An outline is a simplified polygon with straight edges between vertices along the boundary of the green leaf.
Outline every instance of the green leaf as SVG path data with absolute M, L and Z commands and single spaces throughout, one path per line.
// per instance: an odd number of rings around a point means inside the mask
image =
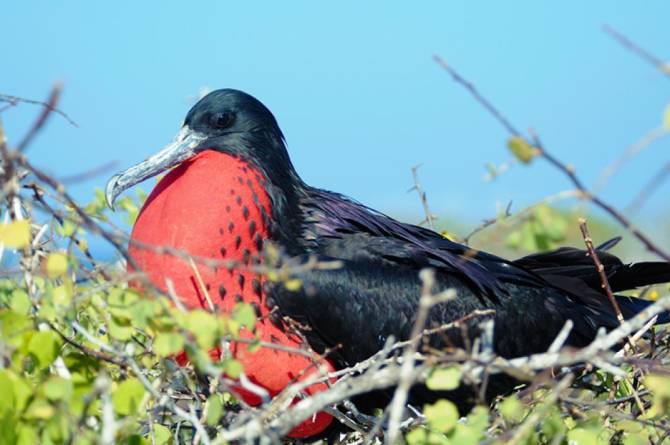
M 166 427 L 158 423 L 154 423 L 152 427 L 153 429 L 153 443 L 156 445 L 166 445 L 172 443 L 172 434 L 170 430 Z
M 505 240 L 505 245 L 510 248 L 514 249 L 518 249 L 520 247 L 522 240 L 521 232 L 520 230 L 516 230 L 509 233 Z
M 115 339 L 122 341 L 126 341 L 132 338 L 134 331 L 133 327 L 123 322 L 116 317 L 112 316 L 109 321 L 108 326 L 108 331 L 110 336 Z
M 223 406 L 224 406 L 222 397 L 218 394 L 214 394 L 208 398 L 206 411 L 205 416 L 205 420 L 207 425 L 212 427 L 217 425 L 220 419 L 223 412 Z
M 427 433 L 424 427 L 418 427 L 406 434 L 405 438 L 408 445 L 422 445 L 426 444 L 426 439 Z
M 598 432 L 593 430 L 581 428 L 576 428 L 568 431 L 568 439 L 571 445 L 598 445 L 600 444 Z
M 71 237 L 74 233 L 76 229 L 76 227 L 74 223 L 69 220 L 64 220 L 62 224 L 62 225 L 57 226 L 56 231 L 56 232 L 62 236 L 62 237 L 67 238 Z
M 27 293 L 22 289 L 14 289 L 10 297 L 9 307 L 12 311 L 20 314 L 28 314 L 30 310 L 32 305 L 29 297 Z
M 537 150 L 533 147 L 523 138 L 519 136 L 514 136 L 508 140 L 507 145 L 508 149 L 512 152 L 516 159 L 525 164 L 529 164 L 532 160 L 537 154 Z
M 182 335 L 174 333 L 161 333 L 156 336 L 153 347 L 154 352 L 161 357 L 166 357 L 175 355 L 182 351 L 184 347 L 184 339 Z
M 663 120 L 663 125 L 666 130 L 670 130 L 670 104 L 668 104 L 665 109 Z
M 10 311 L 0 311 L 0 331 L 3 341 L 16 347 L 23 347 L 25 335 L 34 331 L 34 326 L 30 319 L 25 315 Z
M 28 419 L 35 420 L 47 420 L 54 416 L 55 412 L 54 408 L 44 399 L 34 399 L 30 404 L 23 415 Z
M 17 421 L 13 412 L 8 411 L 4 413 L 0 413 L 0 443 L 5 444 L 15 444 L 17 441 L 16 425 Z
M 230 358 L 225 360 L 224 367 L 224 371 L 226 375 L 233 379 L 238 379 L 244 369 L 242 363 L 237 360 Z
M 151 445 L 151 442 L 139 434 L 132 434 L 126 439 L 125 444 L 126 445 Z
M 525 416 L 525 408 L 523 404 L 517 399 L 515 395 L 510 395 L 502 401 L 499 405 L 499 410 L 504 419 L 507 421 L 514 423 L 520 422 Z
M 144 329 L 155 316 L 157 312 L 155 302 L 148 299 L 141 299 L 130 306 L 129 311 L 133 326 L 138 329 Z
M 670 377 L 664 375 L 652 374 L 646 377 L 644 381 L 645 386 L 650 390 L 653 395 L 653 404 L 651 410 L 647 413 L 651 417 L 666 415 L 670 413 Z
M 40 367 L 44 368 L 50 365 L 58 355 L 61 345 L 61 341 L 58 335 L 52 331 L 41 331 L 32 336 L 28 345 L 28 352 L 35 356 Z
M 0 413 L 6 410 L 10 409 L 14 409 L 14 400 L 15 398 L 13 388 L 13 384 L 8 374 L 10 372 L 5 370 L 0 370 Z
M 242 303 L 237 303 L 233 309 L 233 319 L 243 326 L 250 330 L 254 329 L 256 322 L 256 317 L 255 312 L 253 308 L 250 304 Z
M 568 428 L 559 409 L 555 406 L 552 406 L 544 415 L 540 427 L 541 432 L 547 437 L 561 437 L 565 435 Z M 564 419 L 568 419 L 573 420 L 569 416 Z
M 431 428 L 437 431 L 445 433 L 454 428 L 459 418 L 459 414 L 457 408 L 451 401 L 445 400 L 438 400 L 434 405 L 424 405 L 424 415 Z
M 70 285 L 63 284 L 54 288 L 52 293 L 53 303 L 62 306 L 66 306 L 70 304 L 72 300 L 72 289 Z
M 13 387 L 14 399 L 14 408 L 17 412 L 21 412 L 27 406 L 28 402 L 33 395 L 33 390 L 32 386 L 27 383 L 25 379 L 13 373 L 9 373 L 8 376 L 12 382 Z
M 193 333 L 199 346 L 202 348 L 210 348 L 214 346 L 216 340 L 220 330 L 220 325 L 215 316 L 208 312 L 201 310 L 193 310 L 185 315 L 185 327 Z
M 36 428 L 32 426 L 28 426 L 23 422 L 17 429 L 18 433 L 16 443 L 16 445 L 33 445 L 39 443 L 39 438 L 38 433 Z
M 495 179 L 499 174 L 498 169 L 498 167 L 494 164 L 488 161 L 485 165 L 488 175 L 488 179 L 491 180 Z
M 450 366 L 450 367 L 434 369 L 431 373 L 426 382 L 427 387 L 431 390 L 453 390 L 459 386 L 462 374 L 460 370 L 457 366 Z
M 486 435 L 486 431 L 489 424 L 489 413 L 487 409 L 481 406 L 477 406 L 468 415 L 465 423 L 457 423 L 454 429 L 450 434 L 451 439 L 450 443 L 461 445 L 474 445 L 479 443 Z
M 130 309 L 139 301 L 139 297 L 134 291 L 126 291 L 119 289 L 113 289 L 110 293 L 108 300 L 109 308 L 109 312 L 117 319 L 118 323 L 125 325 L 132 324 L 136 321 L 133 319 L 133 311 Z
M 647 445 L 654 442 L 650 438 L 649 431 L 645 431 L 643 427 L 638 426 L 634 427 L 634 431 L 626 431 L 622 441 L 622 445 Z M 624 421 L 616 424 L 617 429 L 621 427 L 621 423 L 626 423 L 630 425 L 635 422 L 631 421 L 628 422 Z
M 6 224 L 0 224 L 0 243 L 11 249 L 20 249 L 29 245 L 31 237 L 30 226 L 30 220 L 20 220 L 18 221 L 13 221 Z
M 188 353 L 188 357 L 190 361 L 194 364 L 196 368 L 202 370 L 207 369 L 212 363 L 212 358 L 209 353 L 204 350 L 200 348 L 193 348 L 189 345 L 186 345 L 186 350 Z
M 70 397 L 72 393 L 73 389 L 72 381 L 64 378 L 54 376 L 49 379 L 44 385 L 43 389 L 45 397 L 51 400 L 62 400 Z
M 477 428 L 476 426 L 465 425 L 461 424 L 457 424 L 454 429 L 450 436 L 450 444 L 467 445 L 475 445 L 479 443 L 485 436 L 485 430 Z
M 50 254 L 47 258 L 46 263 L 46 270 L 48 278 L 55 278 L 59 277 L 63 275 L 67 272 L 68 264 L 67 256 L 60 252 L 55 252 Z
M 112 395 L 112 404 L 116 412 L 120 415 L 129 415 L 133 414 L 137 411 L 144 396 L 145 390 L 141 382 L 137 379 L 133 378 L 128 379 L 123 381 L 114 391 Z
M 644 381 L 645 386 L 657 396 L 666 397 L 670 397 L 670 377 L 663 375 L 655 374 L 651 374 L 646 377 Z
M 482 431 L 488 428 L 489 420 L 489 414 L 488 409 L 482 406 L 477 406 L 467 415 L 467 424 L 471 425 Z

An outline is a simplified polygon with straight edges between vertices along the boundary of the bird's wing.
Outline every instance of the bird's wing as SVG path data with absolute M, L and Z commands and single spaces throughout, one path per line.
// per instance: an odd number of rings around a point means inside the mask
M 531 286 L 547 286 L 546 282 L 539 276 L 502 258 L 454 242 L 431 230 L 414 225 L 402 223 L 340 195 L 317 189 L 312 189 L 302 205 L 306 221 L 304 238 L 310 243 L 312 251 L 343 259 L 372 258 L 395 264 L 414 267 L 417 271 L 424 267 L 432 267 L 440 271 L 461 276 L 481 294 L 495 300 L 500 293 L 506 292 L 503 283 L 513 283 Z
M 381 350 L 391 335 L 397 340 L 408 340 L 418 312 L 422 285 L 415 269 L 367 259 L 340 260 L 342 266 L 334 270 L 302 269 L 296 276 L 302 283 L 298 291 L 287 289 L 279 283 L 272 288 L 271 296 L 282 314 L 289 316 L 310 329 L 305 334 L 310 343 L 318 349 L 336 348 L 336 359 L 349 366 Z M 608 301 L 602 297 L 593 307 L 578 303 L 567 293 L 553 287 L 543 288 L 504 283 L 507 293 L 499 295 L 498 302 L 482 298 L 461 278 L 455 275 L 435 275 L 434 293 L 448 289 L 456 290 L 456 297 L 436 306 L 430 310 L 425 328 L 436 327 L 468 317 L 477 311 L 492 310 L 494 314 L 476 316 L 463 323 L 467 328 L 455 327 L 430 337 L 431 346 L 442 349 L 449 346 L 463 347 L 481 333 L 480 324 L 484 318 L 495 318 L 494 346 L 497 353 L 510 357 L 545 351 L 568 319 L 573 319 L 574 325 L 568 344 L 582 347 L 592 339 L 599 326 L 610 328 L 617 326 L 617 321 Z M 318 257 L 325 262 L 334 258 Z M 305 262 L 311 256 L 307 255 L 300 259 Z

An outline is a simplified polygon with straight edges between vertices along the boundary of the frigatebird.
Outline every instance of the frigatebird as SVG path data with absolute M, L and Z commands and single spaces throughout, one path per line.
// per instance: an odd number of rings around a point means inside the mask
M 105 192 L 110 207 L 121 192 L 141 181 L 169 170 L 150 194 L 133 228 L 128 251 L 136 264 L 158 288 L 165 290 L 168 278 L 185 306 L 230 312 L 238 301 L 253 304 L 260 320 L 256 328 L 263 340 L 299 348 L 304 338 L 319 354 L 331 348 L 333 352 L 320 362 L 329 369 L 350 366 L 378 352 L 389 338 L 408 339 L 416 317 L 421 293 L 420 271 L 428 267 L 434 271 L 436 289 L 455 289 L 457 297 L 433 307 L 428 316 L 427 326 L 438 326 L 463 318 L 477 310 L 494 310 L 493 349 L 500 356 L 513 357 L 546 351 L 568 319 L 575 324 L 565 344 L 580 348 L 593 340 L 599 328 L 612 329 L 618 325 L 616 314 L 604 293 L 596 268 L 583 250 L 567 247 L 546 253 L 539 253 L 512 261 L 456 243 L 427 228 L 403 223 L 339 194 L 309 186 L 300 178 L 289 158 L 284 137 L 272 113 L 257 99 L 239 90 L 223 89 L 206 94 L 188 113 L 175 140 L 157 154 L 111 178 Z M 332 269 L 305 268 L 299 275 L 302 285 L 299 290 L 271 284 L 264 275 L 249 267 L 227 269 L 198 266 L 198 272 L 187 259 L 146 246 L 167 246 L 201 258 L 234 260 L 248 266 L 263 262 L 262 250 L 270 243 L 298 264 L 316 256 L 320 262 L 336 261 L 340 267 Z M 232 345 L 234 355 L 243 362 L 249 380 L 274 395 L 288 384 L 314 371 L 313 362 L 302 355 L 266 347 L 249 354 L 243 344 Z M 670 281 L 670 264 L 662 262 L 624 263 L 606 251 L 612 242 L 597 250 L 613 292 Z M 460 347 L 480 334 L 481 316 L 466 323 L 467 329 L 448 330 L 429 338 L 433 348 Z M 290 435 L 303 438 L 323 431 L 333 419 L 322 413 L 293 430 Z M 649 304 L 646 300 L 616 296 L 624 317 L 631 317 Z M 461 388 L 446 395 L 465 411 L 475 402 L 469 390 Z M 488 398 L 510 390 L 510 378 L 490 381 Z M 287 329 L 281 316 L 291 317 L 304 332 L 298 336 Z M 259 397 L 240 388 L 237 394 L 251 404 L 261 403 Z M 310 391 L 319 391 L 325 386 L 316 384 Z

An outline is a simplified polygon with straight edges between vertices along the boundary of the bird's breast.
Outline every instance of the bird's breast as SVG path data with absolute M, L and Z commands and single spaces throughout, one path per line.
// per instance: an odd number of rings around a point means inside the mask
M 162 178 L 148 198 L 133 228 L 129 252 L 137 265 L 155 286 L 165 291 L 167 279 L 171 280 L 176 294 L 187 307 L 209 309 L 210 303 L 223 313 L 229 313 L 238 302 L 247 302 L 255 307 L 258 318 L 254 333 L 244 330 L 239 335 L 248 338 L 257 337 L 267 344 L 272 343 L 297 350 L 303 347 L 298 336 L 291 335 L 272 322 L 263 286 L 263 277 L 246 267 L 260 261 L 259 253 L 272 230 L 271 203 L 266 187 L 266 178 L 255 168 L 236 157 L 211 150 L 201 153 L 190 160 L 181 164 Z M 250 353 L 245 343 L 231 342 L 231 352 L 243 364 L 245 373 L 252 382 L 263 387 L 273 397 L 296 379 L 306 378 L 318 369 L 311 359 L 301 354 L 266 346 Z M 295 437 L 304 437 L 321 432 L 333 419 L 325 413 L 318 413 L 315 417 L 302 423 L 289 434 Z M 211 267 L 198 261 L 190 262 L 188 257 L 213 260 L 234 260 L 235 267 Z M 248 403 L 255 405 L 262 401 L 257 395 L 238 389 L 238 394 Z M 306 388 L 309 394 L 326 388 L 325 384 L 319 383 Z M 318 360 L 325 369 L 332 370 L 332 365 L 324 359 Z
M 191 308 L 208 308 L 209 302 L 225 311 L 231 310 L 235 303 L 242 300 L 261 305 L 262 289 L 261 277 L 247 270 L 247 266 L 259 261 L 259 254 L 269 233 L 271 209 L 269 196 L 265 190 L 266 180 L 258 170 L 236 157 L 215 151 L 208 150 L 181 164 L 162 178 L 148 198 L 134 226 L 131 236 L 130 254 L 140 268 L 158 288 L 166 290 L 166 280 L 171 279 L 175 291 L 185 305 Z M 212 260 L 231 260 L 238 265 L 232 268 L 207 266 L 197 260 L 201 258 Z M 188 259 L 188 255 L 196 259 L 193 263 Z M 194 268 L 198 268 L 202 284 Z

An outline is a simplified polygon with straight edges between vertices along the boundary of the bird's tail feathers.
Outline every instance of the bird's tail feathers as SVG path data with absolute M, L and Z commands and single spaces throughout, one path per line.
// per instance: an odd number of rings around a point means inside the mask
M 608 275 L 608 280 L 611 287 L 615 292 L 625 290 L 635 289 L 639 287 L 670 282 L 670 263 L 664 262 L 640 262 L 614 268 Z
M 552 251 L 538 253 L 515 260 L 515 264 L 530 270 L 544 278 L 548 282 L 577 296 L 585 303 L 593 306 L 603 305 L 608 306 L 599 273 L 585 250 L 567 247 Z M 670 262 L 644 262 L 625 264 L 617 257 L 607 251 L 621 240 L 617 237 L 600 245 L 595 249 L 602 264 L 609 284 L 613 292 L 620 292 L 657 284 L 670 283 Z M 624 318 L 632 317 L 649 306 L 651 301 L 632 297 L 616 296 Z M 670 313 L 659 314 L 658 323 L 670 323 Z M 607 308 L 608 313 L 613 308 Z

